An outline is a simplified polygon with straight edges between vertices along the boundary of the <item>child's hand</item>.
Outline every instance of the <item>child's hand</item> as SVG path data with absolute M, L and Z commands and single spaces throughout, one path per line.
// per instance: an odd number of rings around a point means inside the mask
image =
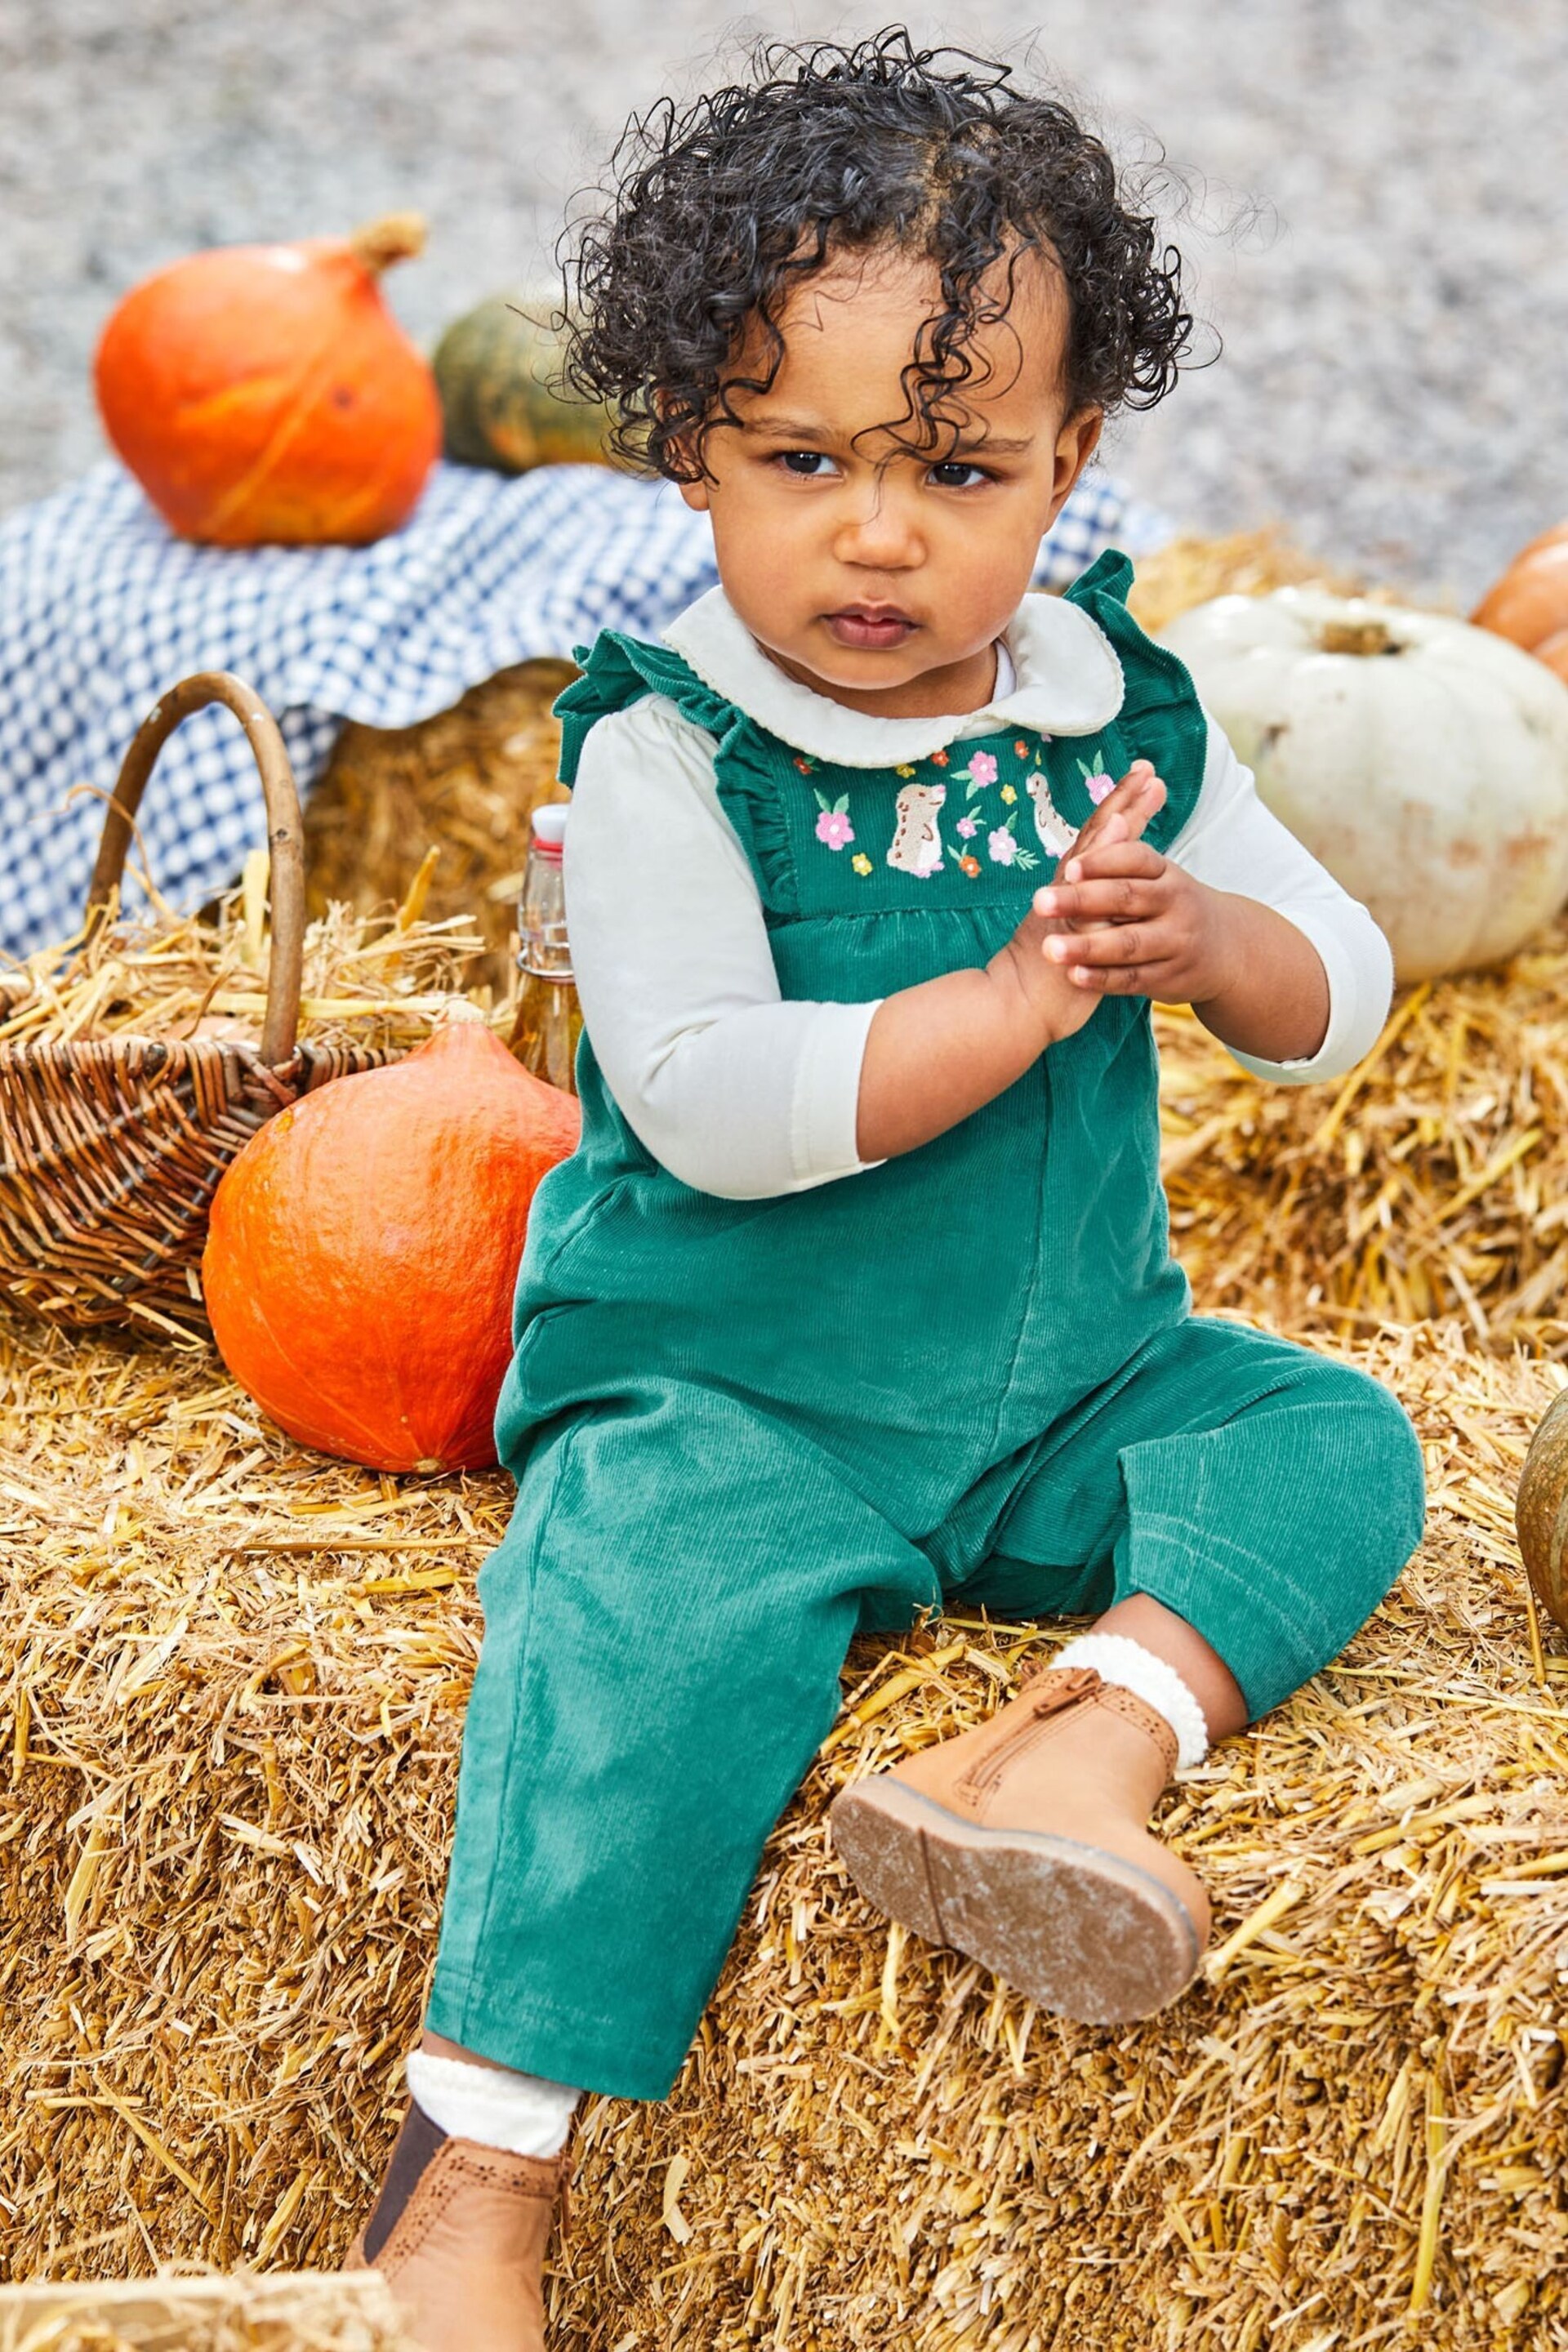
M 988 968 L 992 976 L 1016 992 L 1020 1017 L 1038 1024 L 1041 1046 L 1075 1033 L 1091 1017 L 1099 992 L 1078 978 L 1079 968 L 1088 962 L 1080 942 L 1068 937 L 1075 928 L 1066 909 L 1054 903 L 1061 894 L 1059 883 L 1035 894 L 1030 913 Z M 1147 761 L 1137 761 L 1081 829 L 1066 870 L 1075 876 L 1102 857 L 1156 855 L 1142 848 L 1141 835 L 1165 802 L 1165 787 Z
M 1035 905 L 1048 920 L 1043 955 L 1089 1003 L 1106 994 L 1140 994 L 1168 1003 L 1205 1004 L 1226 994 L 1237 982 L 1237 929 L 1224 919 L 1227 900 L 1126 830 L 1091 839 L 1090 821 L 1052 885 L 1036 894 Z M 1111 809 L 1123 788 L 1120 786 L 1097 814 Z

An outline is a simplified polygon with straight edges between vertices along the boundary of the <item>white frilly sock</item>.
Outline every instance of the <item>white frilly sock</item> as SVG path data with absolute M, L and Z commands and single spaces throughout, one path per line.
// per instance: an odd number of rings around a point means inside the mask
M 1197 1697 L 1173 1666 L 1139 1643 L 1124 1635 L 1095 1633 L 1070 1640 L 1051 1662 L 1054 1669 L 1093 1668 L 1105 1683 L 1127 1689 L 1159 1714 L 1170 1727 L 1178 1743 L 1177 1770 L 1189 1770 L 1205 1759 L 1210 1745 L 1207 1725 Z
M 417 2049 L 406 2057 L 407 2084 L 416 2106 L 447 2135 L 520 2156 L 549 2159 L 563 2147 L 581 2091 L 549 2080 L 447 2058 Z

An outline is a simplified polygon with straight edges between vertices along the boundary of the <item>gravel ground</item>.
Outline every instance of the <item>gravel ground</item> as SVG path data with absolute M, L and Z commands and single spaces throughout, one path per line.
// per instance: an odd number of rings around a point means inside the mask
M 1470 600 L 1521 541 L 1568 511 L 1568 185 L 1562 128 L 1568 100 L 1568 16 L 1556 0 L 1056 0 L 1044 37 L 1012 1 L 911 16 L 917 30 L 1027 54 L 1079 94 L 1129 156 L 1164 149 L 1190 191 L 1175 234 L 1197 262 L 1201 308 L 1224 331 L 1225 353 L 1152 418 L 1121 430 L 1113 461 L 1182 520 L 1214 530 L 1279 518 L 1324 555 L 1425 592 Z M 569 21 L 498 0 L 0 0 L 0 509 L 44 492 L 90 462 L 101 447 L 87 387 L 91 344 L 111 301 L 145 271 L 204 243 L 338 231 L 380 210 L 416 204 L 431 215 L 431 250 L 395 283 L 396 307 L 423 338 L 471 299 L 539 270 L 571 190 L 596 169 L 628 108 L 710 78 L 716 47 L 740 33 L 869 27 L 880 12 L 780 9 L 763 20 L 732 18 L 711 0 L 576 0 Z

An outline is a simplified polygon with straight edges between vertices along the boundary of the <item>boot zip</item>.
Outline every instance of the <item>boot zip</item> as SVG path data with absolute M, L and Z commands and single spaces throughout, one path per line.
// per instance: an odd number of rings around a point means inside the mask
M 1037 1704 L 1032 1715 L 965 1775 L 960 1785 L 965 1793 L 980 1799 L 992 1791 L 1017 1754 L 1040 1737 L 1047 1723 L 1079 1705 L 1089 1696 L 1099 1680 L 1098 1674 L 1083 1687 L 1070 1693 L 1065 1692 L 1044 1706 Z

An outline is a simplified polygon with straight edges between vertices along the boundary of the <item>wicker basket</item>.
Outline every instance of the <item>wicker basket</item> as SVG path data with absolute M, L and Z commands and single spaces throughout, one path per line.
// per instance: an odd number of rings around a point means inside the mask
M 210 1201 L 222 1174 L 248 1139 L 276 1112 L 328 1080 L 396 1058 L 380 1049 L 298 1044 L 305 909 L 301 814 L 282 735 L 250 688 L 228 673 L 204 673 L 185 679 L 165 696 L 139 730 L 119 775 L 87 898 L 87 930 L 112 919 L 141 794 L 162 746 L 185 716 L 216 702 L 241 720 L 257 761 L 267 809 L 271 877 L 272 940 L 266 1015 L 258 1048 L 235 1040 L 118 1037 L 90 1042 L 31 1041 L 0 1045 L 0 1293 L 54 1322 L 78 1328 L 131 1323 L 185 1335 L 207 1330 L 198 1274 Z

